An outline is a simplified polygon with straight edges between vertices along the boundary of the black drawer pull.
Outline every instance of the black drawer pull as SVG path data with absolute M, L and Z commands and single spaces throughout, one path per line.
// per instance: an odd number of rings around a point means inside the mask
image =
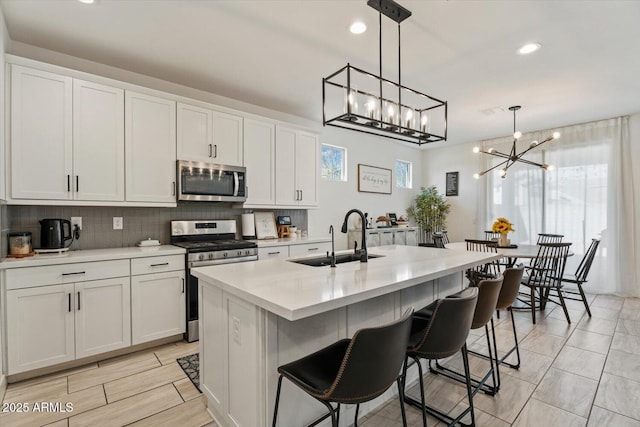
M 313 247 L 315 248 L 308 248 L 308 251 L 315 251 L 319 249 L 318 247 Z
M 85 274 L 87 273 L 84 271 L 80 271 L 82 272 L 66 273 L 62 273 L 62 277 L 63 276 L 80 275 Z
M 167 266 L 170 264 L 167 262 L 164 263 L 152 264 L 151 263 L 150 267 Z
M 280 254 L 280 251 L 276 251 L 278 252 L 269 252 L 268 255 L 275 255 Z

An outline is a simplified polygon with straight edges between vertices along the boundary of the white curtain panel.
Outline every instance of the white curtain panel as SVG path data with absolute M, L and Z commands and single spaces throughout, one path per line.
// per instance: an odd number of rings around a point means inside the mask
M 564 235 L 564 241 L 571 242 L 574 255 L 568 260 L 567 271 L 574 272 L 593 238 L 601 238 L 601 243 L 586 286 L 587 292 L 615 294 L 626 296 L 640 296 L 638 250 L 638 197 L 633 192 L 634 185 L 640 185 L 638 169 L 640 165 L 631 161 L 638 149 L 632 146 L 629 135 L 629 117 L 621 117 L 562 128 L 524 134 L 518 142 L 517 153 L 521 152 L 534 140 L 541 141 L 556 130 L 561 132 L 561 137 L 534 149 L 524 156 L 528 160 L 555 165 L 555 170 L 545 172 L 540 168 L 520 163 L 510 167 L 505 178 L 500 178 L 496 169 L 483 178 L 485 186 L 484 204 L 486 215 L 483 222 L 488 230 L 496 217 L 506 217 L 514 224 L 515 232 L 510 235 L 511 241 L 517 243 L 536 243 L 538 233 L 544 232 Z M 480 142 L 484 150 L 492 148 L 507 154 L 511 148 L 512 136 Z M 483 170 L 497 164 L 502 160 L 482 154 Z

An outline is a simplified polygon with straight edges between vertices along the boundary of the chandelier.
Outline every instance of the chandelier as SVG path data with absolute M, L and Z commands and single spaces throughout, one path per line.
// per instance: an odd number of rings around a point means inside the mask
M 539 167 L 545 170 L 553 170 L 554 166 L 544 163 L 538 163 L 521 158 L 529 151 L 545 143 L 560 137 L 560 132 L 555 132 L 550 136 L 540 142 L 536 140 L 532 141 L 526 149 L 519 153 L 516 150 L 516 144 L 523 134 L 516 130 L 516 113 L 522 106 L 512 106 L 508 109 L 513 112 L 513 134 L 514 140 L 509 154 L 502 153 L 492 148 L 485 150 L 478 147 L 473 147 L 473 152 L 487 154 L 505 159 L 504 161 L 482 172 L 473 175 L 475 179 L 479 179 L 480 177 L 493 170 L 502 167 L 499 171 L 500 178 L 505 178 L 508 169 L 517 162 L 523 163 Z
M 411 12 L 392 0 L 369 0 L 367 4 L 379 12 L 379 75 L 372 74 L 349 64 L 323 79 L 323 124 L 391 138 L 420 145 L 438 141 L 447 141 L 447 102 L 401 85 L 400 23 L 411 16 Z M 398 23 L 398 83 L 382 77 L 382 14 Z

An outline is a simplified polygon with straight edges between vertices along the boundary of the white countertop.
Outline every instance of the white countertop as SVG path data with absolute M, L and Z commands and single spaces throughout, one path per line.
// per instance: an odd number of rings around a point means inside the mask
M 168 255 L 184 254 L 187 250 L 171 245 L 161 245 L 152 247 L 131 247 L 100 249 L 84 250 L 72 250 L 59 254 L 38 254 L 31 257 L 19 258 L 8 258 L 0 262 L 0 270 L 6 269 L 74 263 L 79 262 L 86 262 L 133 258 Z
M 280 259 L 194 268 L 190 272 L 204 282 L 209 282 L 232 294 L 288 320 L 293 321 L 332 310 L 442 277 L 481 264 L 500 258 L 498 254 L 448 250 L 434 248 L 395 245 L 370 248 L 369 254 L 384 255 L 365 263 L 355 262 L 340 264 L 335 268 L 307 266 Z M 353 251 L 346 250 L 337 253 L 348 253 Z
M 259 240 L 250 240 L 257 244 L 259 248 L 264 247 L 270 247 L 292 245 L 312 243 L 330 242 L 331 240 L 330 235 L 325 237 L 317 237 L 295 238 L 294 239 L 288 238 L 271 239 Z

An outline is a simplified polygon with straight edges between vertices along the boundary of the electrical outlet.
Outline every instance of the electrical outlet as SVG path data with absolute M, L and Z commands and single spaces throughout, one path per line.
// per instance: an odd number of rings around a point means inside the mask
M 233 329 L 232 334 L 233 332 L 233 338 L 235 342 L 239 345 L 241 345 L 240 321 L 237 317 L 233 317 L 232 319 Z
M 113 217 L 113 229 L 116 230 L 122 230 L 123 228 L 123 217 Z
M 77 225 L 79 230 L 82 230 L 82 217 L 71 217 L 71 226 L 72 230 L 74 230 L 76 225 Z

